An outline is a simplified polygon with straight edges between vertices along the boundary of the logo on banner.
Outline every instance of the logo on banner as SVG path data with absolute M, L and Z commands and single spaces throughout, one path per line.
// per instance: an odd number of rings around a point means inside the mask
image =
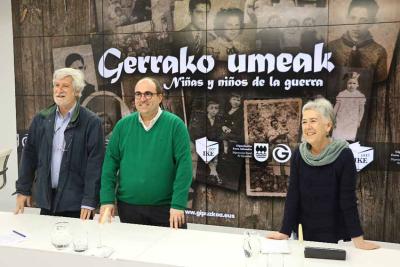
M 290 147 L 284 144 L 279 144 L 277 145 L 276 145 L 272 152 L 272 155 L 275 161 L 279 163 L 286 163 L 291 157 L 291 151 Z
M 196 152 L 202 159 L 205 163 L 208 163 L 213 159 L 219 154 L 219 146 L 218 142 L 208 140 L 206 136 L 202 138 L 198 139 L 195 142 L 196 148 Z
M 259 162 L 263 162 L 267 160 L 268 158 L 268 151 L 269 145 L 265 143 L 254 143 L 253 153 L 255 160 L 257 160 Z
M 371 147 L 365 147 L 360 145 L 358 141 L 349 145 L 349 147 L 352 151 L 355 159 L 356 168 L 358 172 L 364 168 L 374 160 L 374 149 Z
M 18 150 L 22 150 L 26 143 L 28 138 L 28 133 L 24 131 L 22 132 L 17 133 L 16 137 L 17 139 L 17 146 Z

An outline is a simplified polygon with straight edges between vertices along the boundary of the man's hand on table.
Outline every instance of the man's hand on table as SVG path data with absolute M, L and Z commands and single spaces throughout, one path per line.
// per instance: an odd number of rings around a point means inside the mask
M 177 229 L 182 226 L 185 222 L 184 210 L 183 212 L 183 210 L 173 209 L 175 208 L 170 208 L 170 219 L 169 217 L 170 227 L 176 229 Z
M 24 213 L 24 208 L 26 204 L 27 207 L 31 207 L 32 205 L 31 200 L 32 202 L 32 200 L 31 196 L 21 195 L 23 194 L 17 194 L 16 201 L 16 208 L 14 212 L 14 214 Z

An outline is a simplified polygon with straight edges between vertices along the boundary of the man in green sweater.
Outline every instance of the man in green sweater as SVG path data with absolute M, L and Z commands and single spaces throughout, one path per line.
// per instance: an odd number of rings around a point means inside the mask
M 143 78 L 137 82 L 135 89 L 135 104 L 137 111 L 119 121 L 113 129 L 113 133 L 108 145 L 102 171 L 100 198 L 101 205 L 100 214 L 101 221 L 108 220 L 114 215 L 115 208 L 114 204 L 117 199 L 118 211 L 121 222 L 161 226 L 177 228 L 186 228 L 184 212 L 187 203 L 188 193 L 192 177 L 192 165 L 189 134 L 182 120 L 174 114 L 161 110 L 160 105 L 162 101 L 162 89 L 159 83 L 151 78 Z

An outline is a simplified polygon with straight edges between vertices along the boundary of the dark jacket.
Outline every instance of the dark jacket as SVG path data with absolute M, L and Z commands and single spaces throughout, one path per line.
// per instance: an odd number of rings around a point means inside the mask
M 340 240 L 348 241 L 352 238 L 363 234 L 360 223 L 357 207 L 355 190 L 356 184 L 356 170 L 354 158 L 352 152 L 349 148 L 345 148 L 340 154 L 336 160 L 330 164 L 317 167 L 308 165 L 302 158 L 298 149 L 293 154 L 291 163 L 290 182 L 285 205 L 283 224 L 280 232 L 290 235 L 292 231 L 297 232 L 298 223 L 302 223 L 304 240 L 323 242 L 336 243 Z
M 34 194 L 37 207 L 52 210 L 55 212 L 72 211 L 79 211 L 82 205 L 92 207 L 97 207 L 99 199 L 99 191 L 101 172 L 104 155 L 104 135 L 100 118 L 87 109 L 77 104 L 70 121 L 64 133 L 65 139 L 65 150 L 62 159 L 60 169 L 58 187 L 52 204 L 51 171 L 51 160 L 55 118 L 56 110 L 55 104 L 37 114 L 33 119 L 28 132 L 28 138 L 23 150 L 19 170 L 19 177 L 16 183 L 16 192 L 25 195 L 31 195 L 33 183 L 34 189 Z

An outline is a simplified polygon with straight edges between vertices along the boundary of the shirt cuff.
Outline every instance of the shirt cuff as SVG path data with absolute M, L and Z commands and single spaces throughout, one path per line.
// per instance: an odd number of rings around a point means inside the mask
M 81 208 L 81 209 L 85 209 L 94 210 L 95 208 L 87 206 L 82 205 Z

